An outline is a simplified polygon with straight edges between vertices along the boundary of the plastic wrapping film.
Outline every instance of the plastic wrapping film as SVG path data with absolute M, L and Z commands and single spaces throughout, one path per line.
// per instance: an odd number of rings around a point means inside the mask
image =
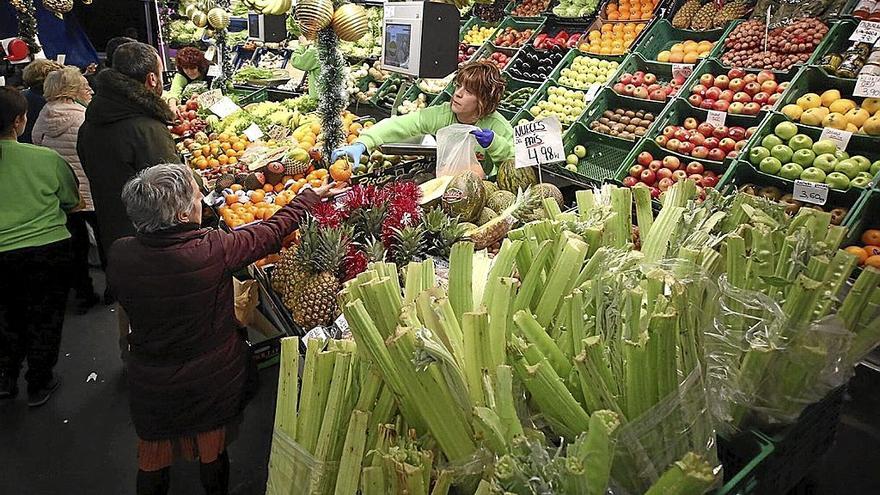
M 817 402 L 831 390 L 845 383 L 852 374 L 852 364 L 847 358 L 852 336 L 837 316 L 830 316 L 794 329 L 778 303 L 762 293 L 734 288 L 723 275 L 719 278 L 720 310 L 711 329 L 706 336 L 707 360 L 707 379 L 713 414 L 719 427 L 732 433 L 754 426 L 782 425 L 794 422 L 807 405 Z
M 770 29 L 774 29 L 788 24 L 800 18 L 807 17 L 815 17 L 826 18 L 841 13 L 848 0 L 759 0 L 753 10 L 752 19 L 764 21 L 766 20 L 768 6 L 772 7 L 770 17 Z
M 313 493 L 326 493 L 337 477 L 338 463 L 324 463 L 319 461 L 286 434 L 276 430 L 273 435 L 269 461 L 269 473 L 266 495 L 297 495 Z

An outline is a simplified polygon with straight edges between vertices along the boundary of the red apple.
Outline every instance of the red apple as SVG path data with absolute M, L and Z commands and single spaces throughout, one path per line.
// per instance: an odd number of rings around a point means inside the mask
M 745 134 L 746 139 L 750 138 L 756 132 L 758 128 L 757 126 L 753 126 L 746 129 L 746 136 Z
M 720 97 L 722 90 L 719 88 L 712 86 L 714 87 L 709 87 L 706 91 L 704 96 L 709 99 L 718 100 Z
M 644 166 L 640 164 L 637 164 L 632 166 L 629 170 L 629 175 L 633 177 L 638 178 L 643 170 L 645 170 L 647 165 Z M 649 160 L 648 165 L 650 162 Z
M 662 135 L 664 136 L 668 139 L 672 139 L 674 137 L 675 133 L 678 129 L 678 128 L 679 127 L 670 125 L 663 128 Z
M 656 144 L 661 147 L 665 147 L 668 141 L 667 137 L 663 135 L 659 135 L 654 139 Z
M 677 151 L 682 154 L 689 155 L 690 155 L 695 146 L 694 144 L 689 141 L 684 141 L 679 144 L 679 147 Z
M 757 74 L 757 81 L 762 84 L 767 81 L 771 81 L 775 82 L 775 75 L 772 71 L 768 70 L 763 70 Z
M 726 154 L 735 149 L 736 141 L 729 137 L 725 137 L 719 141 L 719 149 L 723 150 Z
M 767 101 L 766 104 L 770 106 L 771 106 L 775 105 L 782 95 L 779 93 L 774 93 L 769 96 Z
M 731 103 L 728 109 L 728 113 L 733 114 L 742 114 L 743 112 L 744 103 L 740 102 L 734 102 L 732 103 Z
M 726 155 L 726 152 L 720 148 L 714 148 L 710 150 L 707 159 L 714 161 L 723 161 Z
M 719 140 L 728 137 L 728 129 L 726 126 L 722 125 L 723 126 L 718 126 L 713 129 L 713 131 L 712 135 Z
M 790 83 L 791 82 L 786 81 L 786 82 L 779 83 L 777 87 L 777 93 L 783 93 L 788 87 Z
M 732 78 L 729 82 L 728 89 L 729 89 L 735 92 L 738 92 L 742 90 L 746 83 L 742 79 L 738 78 Z
M 714 85 L 722 90 L 727 89 L 728 85 L 729 85 L 730 79 L 727 75 L 722 74 L 714 78 Z
M 662 178 L 658 183 L 658 187 L 662 193 L 663 192 L 664 192 L 670 188 L 674 183 L 674 182 L 672 178 Z
M 726 156 L 727 159 L 733 159 L 737 157 L 739 153 L 739 150 L 734 149 L 734 150 L 729 151 Z
M 671 178 L 672 176 L 673 171 L 671 169 L 665 168 L 661 168 L 656 171 L 656 173 L 658 180 L 661 180 L 665 178 Z
M 747 74 L 742 77 L 743 81 L 747 84 L 753 82 L 757 82 L 757 75 L 753 74 Z
M 636 91 L 636 87 L 632 84 L 626 84 L 624 88 L 624 92 L 623 93 L 628 96 L 632 96 L 635 91 Z
M 683 127 L 688 130 L 696 129 L 698 125 L 698 121 L 693 117 L 689 117 L 684 120 Z
M 682 128 L 678 127 L 675 133 L 675 138 L 679 141 L 683 141 L 687 140 L 689 134 L 688 133 L 687 129 Z
M 753 96 L 761 91 L 761 85 L 756 82 L 749 82 L 744 86 L 743 91 L 744 91 L 751 96 Z
M 702 180 L 703 176 L 699 174 L 688 174 L 687 179 L 694 181 L 696 184 L 700 184 Z
M 643 80 L 644 84 L 650 85 L 656 83 L 657 81 L 657 76 L 652 73 L 648 73 L 644 75 Z
M 638 86 L 633 92 L 632 96 L 636 98 L 645 99 L 649 99 L 649 94 L 646 88 L 642 86 Z
M 704 187 L 715 187 L 716 184 L 717 186 L 718 179 L 714 176 L 704 175 L 701 184 Z
M 704 146 L 696 146 L 692 152 L 691 155 L 693 157 L 702 159 L 707 157 L 709 152 L 708 148 Z
M 676 170 L 680 167 L 681 163 L 678 157 L 672 156 L 665 156 L 662 161 L 664 168 L 667 168 L 671 170 Z
M 713 75 L 708 73 L 702 75 L 699 80 L 700 84 L 706 87 L 707 88 L 711 87 L 714 85 L 714 81 L 715 79 Z
M 704 166 L 699 162 L 693 161 L 689 163 L 686 168 L 686 171 L 689 175 L 694 174 L 703 174 L 704 170 Z
M 620 77 L 619 81 L 625 85 L 627 85 L 632 84 L 633 75 L 629 73 L 625 73 Z
M 632 84 L 636 86 L 640 86 L 644 85 L 644 73 L 640 73 L 638 72 L 633 75 L 632 82 Z
M 760 92 L 759 92 L 753 96 L 752 101 L 757 104 L 762 106 L 766 104 L 769 98 L 768 94 L 762 91 Z
M 710 150 L 718 147 L 719 141 L 719 139 L 713 136 L 711 137 L 707 137 L 707 138 L 704 143 L 704 146 Z
M 748 115 L 757 115 L 761 111 L 761 107 L 759 104 L 752 102 L 745 104 L 743 110 L 743 114 Z
M 659 188 L 655 187 L 651 187 L 651 196 L 654 200 L 655 199 L 659 198 L 662 192 Z
M 730 89 L 726 89 L 721 92 L 719 99 L 722 99 L 730 103 L 731 102 L 733 101 L 733 97 L 735 93 L 731 90 Z
M 662 162 L 659 160 L 651 160 L 653 161 L 649 164 L 648 169 L 652 170 L 652 171 L 656 172 L 662 169 Z
M 698 85 L 694 85 L 691 89 L 691 93 L 693 94 L 697 94 L 701 96 L 704 96 L 707 89 L 706 87 L 701 84 L 696 84 Z
M 621 82 L 619 82 L 614 84 L 612 88 L 616 93 L 620 94 L 624 94 L 626 85 Z
M 734 148 L 735 151 L 741 151 L 747 145 L 748 141 L 747 140 L 743 140 L 737 142 L 735 147 Z
M 648 152 L 647 151 L 643 151 L 638 155 L 637 159 L 637 163 L 642 166 L 646 166 L 653 160 L 653 156 Z
M 712 109 L 715 102 L 715 100 L 709 98 L 705 98 L 702 103 L 701 102 L 700 108 L 705 109 Z
M 678 139 L 674 138 L 667 141 L 666 148 L 672 151 L 677 151 L 681 143 L 682 142 Z
M 738 126 L 731 126 L 728 130 L 728 136 L 736 141 L 739 141 L 745 139 L 746 132 L 745 128 Z
M 691 105 L 695 107 L 699 107 L 702 103 L 703 99 L 701 95 L 695 94 L 693 94 L 688 97 L 688 101 Z
M 697 128 L 700 133 L 707 138 L 711 136 L 714 130 L 714 126 L 706 122 L 702 122 Z
M 696 146 L 701 146 L 704 144 L 706 137 L 700 132 L 696 132 L 691 136 L 689 137 L 688 141 Z
M 767 93 L 768 95 L 775 93 L 778 87 L 778 83 L 773 80 L 766 80 L 761 83 L 761 91 Z
M 673 176 L 672 178 L 675 182 L 679 182 L 684 180 L 687 179 L 688 173 L 684 170 L 676 170 L 673 172 Z
M 713 109 L 717 111 L 724 112 L 726 112 L 729 107 L 730 103 L 729 101 L 722 99 L 718 99 L 713 105 Z
M 639 177 L 640 181 L 650 186 L 654 184 L 656 180 L 656 176 L 655 172 L 649 169 L 647 169 L 642 171 Z
M 727 75 L 731 79 L 745 77 L 746 73 L 743 69 L 737 68 L 733 68 L 729 70 Z
M 665 90 L 661 89 L 657 89 L 655 90 L 650 92 L 649 95 L 649 99 L 659 101 L 663 101 L 667 98 L 667 94 Z
M 733 98 L 734 102 L 744 103 L 743 104 L 751 102 L 751 96 L 747 93 L 743 91 L 740 91 L 735 94 Z
M 629 187 L 633 187 L 637 184 L 639 183 L 637 178 L 635 178 L 631 176 L 628 176 L 623 178 L 622 182 L 624 186 Z
M 717 178 L 717 174 L 714 171 L 708 170 L 706 171 L 705 171 L 703 175 L 705 176 L 709 176 Z

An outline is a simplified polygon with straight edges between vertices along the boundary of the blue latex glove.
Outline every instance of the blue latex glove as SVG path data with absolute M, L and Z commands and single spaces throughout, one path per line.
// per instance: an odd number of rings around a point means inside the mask
M 484 148 L 488 148 L 491 144 L 494 138 L 494 131 L 487 129 L 483 129 L 479 130 L 475 130 L 470 132 L 470 134 L 474 135 L 479 145 Z
M 341 147 L 333 151 L 331 155 L 331 162 L 334 162 L 342 156 L 347 154 L 351 157 L 354 164 L 359 164 L 361 157 L 366 151 L 366 147 L 363 143 L 355 142 L 353 144 Z

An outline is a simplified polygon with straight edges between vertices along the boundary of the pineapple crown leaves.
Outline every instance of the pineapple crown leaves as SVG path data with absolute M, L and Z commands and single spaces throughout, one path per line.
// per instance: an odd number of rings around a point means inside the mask
M 353 233 L 352 227 L 343 225 L 335 228 L 323 227 L 309 214 L 300 224 L 300 241 L 295 257 L 298 264 L 312 273 L 330 272 L 338 276 L 342 268 L 343 261 L 346 257 Z
M 425 231 L 424 227 L 420 224 L 409 226 L 399 229 L 393 227 L 393 241 L 392 248 L 394 262 L 399 266 L 404 266 L 411 261 L 417 261 L 423 258 L 426 254 Z

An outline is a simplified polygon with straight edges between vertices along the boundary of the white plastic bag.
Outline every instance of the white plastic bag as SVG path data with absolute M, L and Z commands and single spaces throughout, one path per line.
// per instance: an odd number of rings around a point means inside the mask
M 436 134 L 437 148 L 437 159 L 436 176 L 455 175 L 471 170 L 481 178 L 485 178 L 485 173 L 475 154 L 474 149 L 477 143 L 475 137 L 469 132 L 480 129 L 472 125 L 460 124 L 453 124 L 438 130 Z

